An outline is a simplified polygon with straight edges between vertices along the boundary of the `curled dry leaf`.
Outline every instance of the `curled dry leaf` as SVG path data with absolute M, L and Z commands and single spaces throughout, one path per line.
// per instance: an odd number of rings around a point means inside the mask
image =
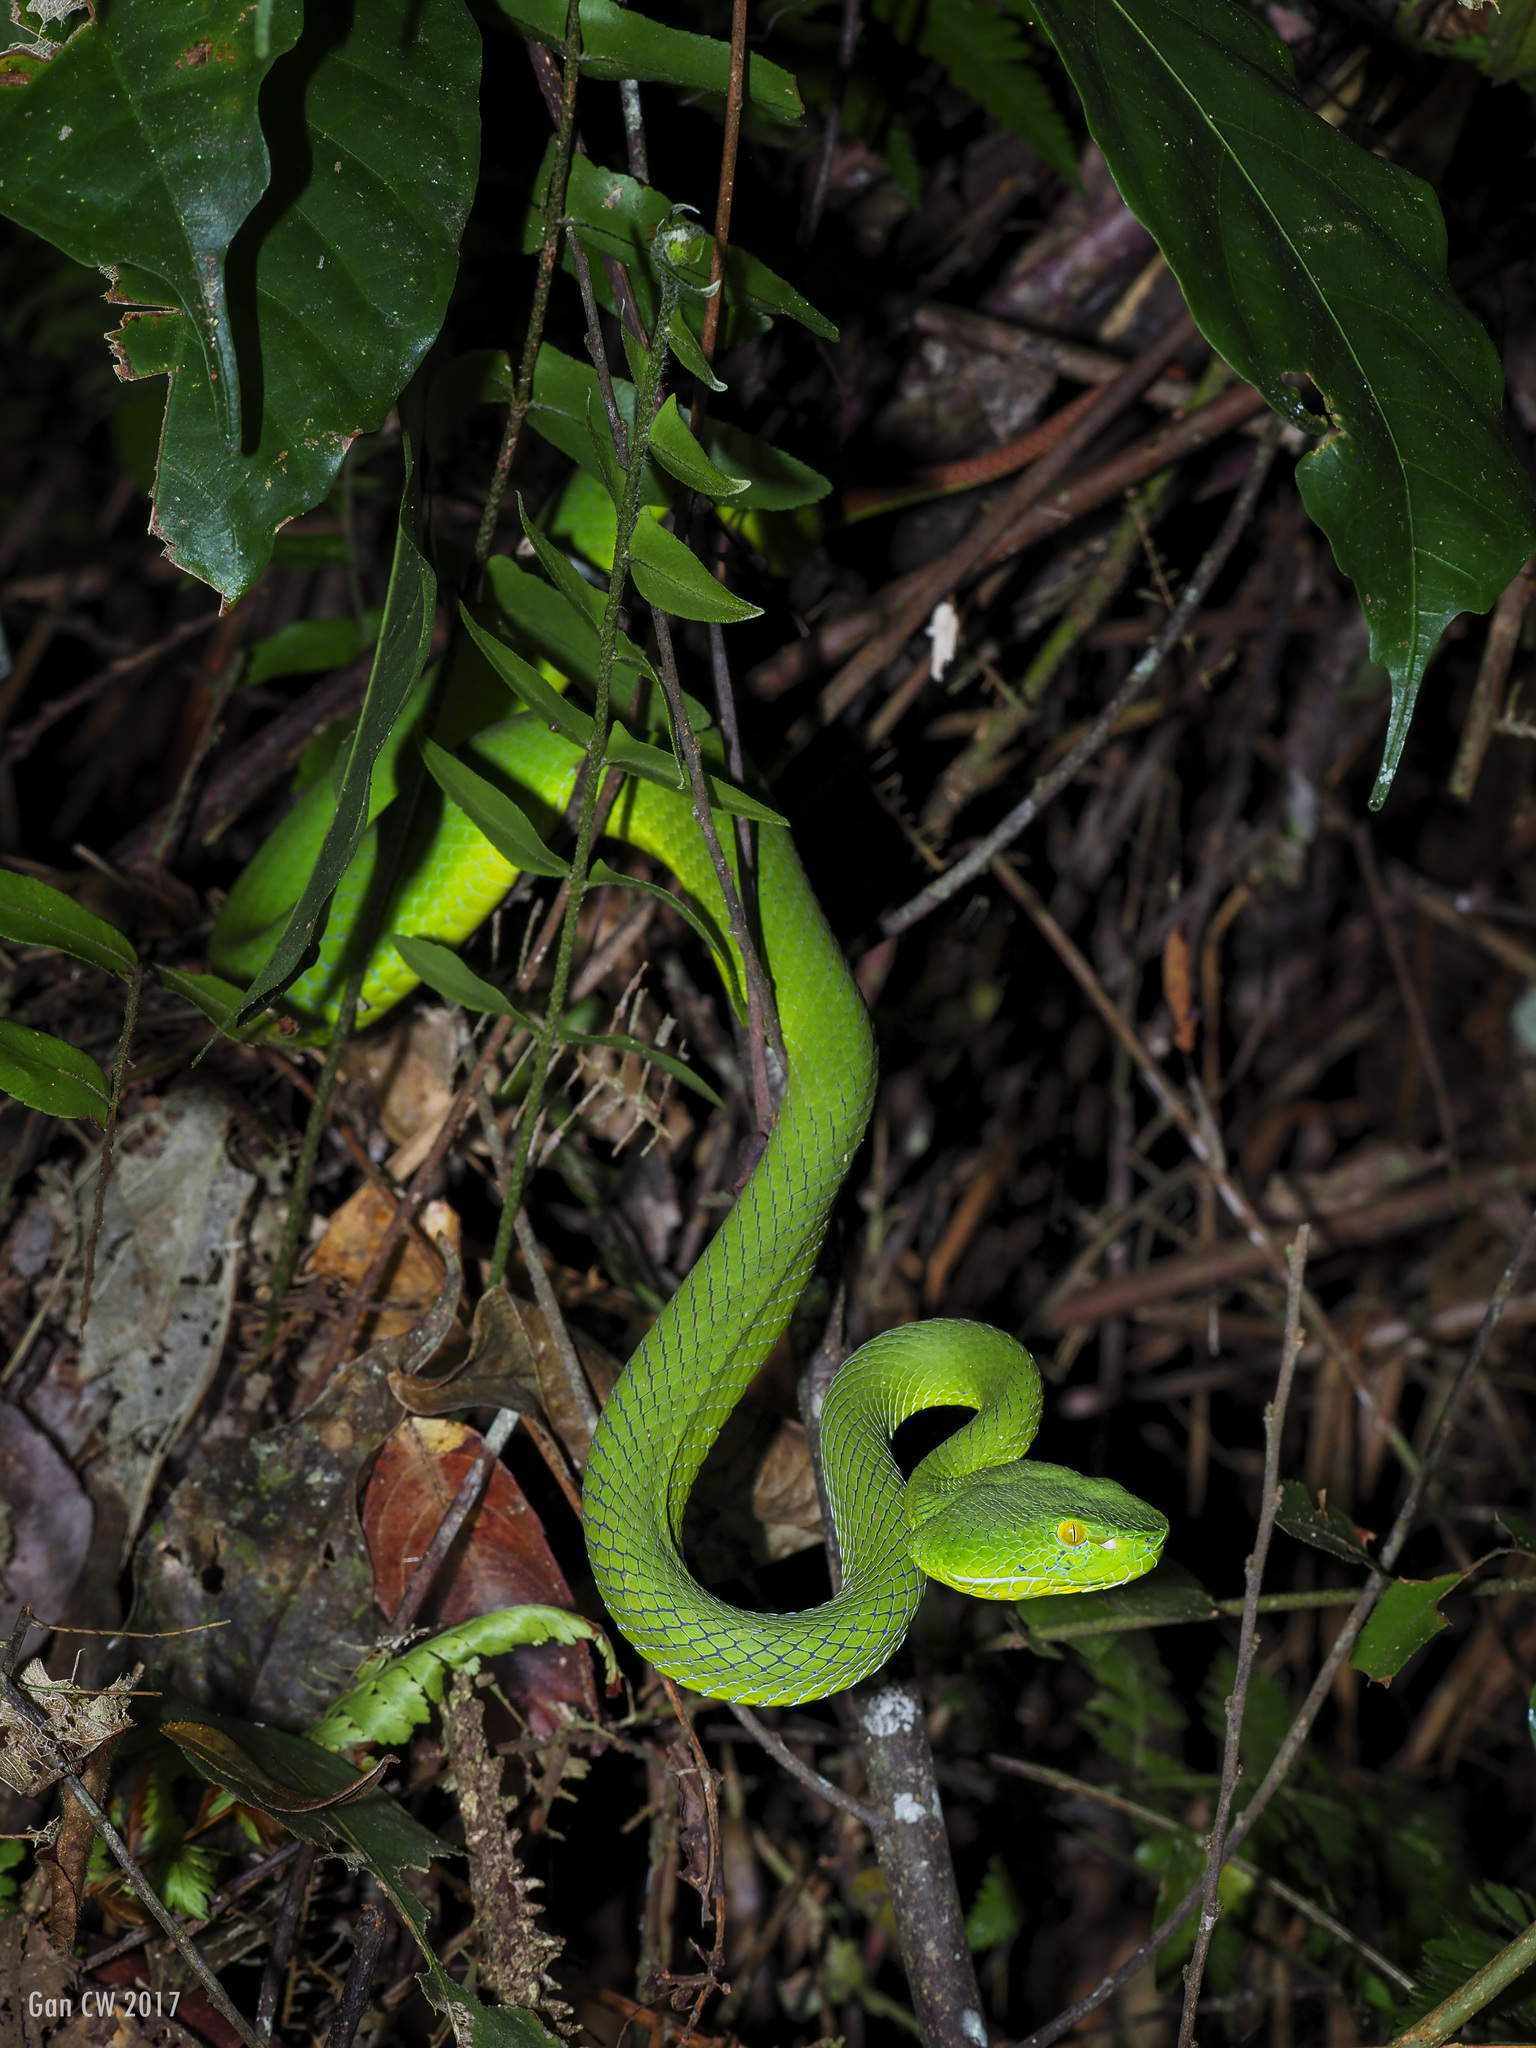
M 396 1206 L 382 1188 L 369 1181 L 335 1211 L 311 1258 L 312 1271 L 351 1290 L 363 1279 L 394 1216 Z M 388 1271 L 384 1288 L 385 1306 L 364 1326 L 370 1340 L 395 1337 L 413 1327 L 443 1287 L 443 1265 L 414 1232 L 405 1235 Z M 462 1241 L 459 1215 L 444 1201 L 427 1203 L 421 1214 L 422 1234 L 433 1242 L 446 1236 L 457 1252 Z
M 86 1691 L 65 1680 L 50 1679 L 40 1660 L 34 1658 L 18 1675 L 18 1683 L 48 1720 L 46 1735 L 0 1697 L 0 1779 L 25 1796 L 35 1798 L 106 1743 L 131 1727 L 131 1714 L 124 1696 L 133 1691 L 144 1668 L 138 1665 L 101 1691 Z
M 378 1606 L 388 1615 L 396 1612 L 417 1561 L 424 1553 L 484 1440 L 463 1423 L 415 1417 L 401 1424 L 383 1448 L 371 1474 L 363 1506 L 363 1528 L 373 1566 Z M 451 1555 L 427 1610 L 434 1626 L 444 1628 L 504 1607 L 532 1604 L 572 1608 L 572 1596 L 536 1514 L 507 1466 L 495 1462 L 483 1499 Z M 503 1693 L 537 1736 L 556 1732 L 565 1722 L 564 1708 L 595 1719 L 599 1710 L 590 1658 L 584 1646 L 547 1644 L 513 1650 L 501 1664 Z
M 61 1954 L 71 1954 L 77 1935 L 78 1914 L 84 1897 L 95 1829 L 86 1811 L 66 1786 L 63 1791 L 60 1825 L 52 1841 L 38 1846 L 37 1861 L 51 1888 L 45 1920 L 48 1936 Z M 87 1792 L 99 1802 L 105 1794 L 118 1737 L 114 1735 L 100 1745 L 77 1772 Z
M 781 1424 L 760 1462 L 750 1498 L 753 1515 L 764 1525 L 769 1558 L 776 1561 L 822 1541 L 821 1504 L 804 1425 L 789 1419 Z

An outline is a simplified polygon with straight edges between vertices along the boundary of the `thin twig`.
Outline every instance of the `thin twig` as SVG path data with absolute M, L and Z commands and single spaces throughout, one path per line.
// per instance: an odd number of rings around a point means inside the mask
M 537 1303 L 565 1374 L 568 1390 L 590 1440 L 598 1421 L 598 1410 L 546 1268 L 538 1242 L 525 1209 L 519 1209 L 515 1221 L 515 1232 Z M 583 1460 L 575 1459 L 579 1469 Z
M 1180 1822 L 1106 1787 L 1098 1786 L 1047 1765 L 994 1753 L 986 1759 L 991 1768 L 1100 1805 L 1141 1825 L 1189 1839 L 1189 1831 Z M 1415 1980 L 1314 1901 L 1247 1860 L 1236 1856 L 1229 1859 L 1233 1867 L 1306 1917 L 1341 1944 L 1352 1949 L 1376 1971 L 1407 1994 L 1415 1990 Z
M 589 259 L 577 232 L 575 222 L 566 219 L 564 224 L 567 244 L 576 274 L 587 323 L 584 341 L 597 374 L 620 470 L 627 468 L 627 432 L 618 408 L 607 353 L 603 343 L 599 310 L 592 281 Z
M 305 1845 L 299 1838 L 292 1838 L 274 1853 L 230 1880 L 211 1896 L 206 1917 L 186 1922 L 188 1935 L 200 1933 L 232 1904 L 293 1860 Z M 124 1955 L 131 1953 L 156 1938 L 156 1928 L 147 1925 L 132 1930 L 120 1940 L 106 1946 L 84 1959 L 83 1968 L 89 1974 Z
M 352 1953 L 336 2015 L 326 2041 L 326 2048 L 351 2048 L 368 2005 L 374 1973 L 385 1944 L 389 1924 L 386 1914 L 376 1901 L 367 1900 L 359 1912 L 352 1928 Z
M 693 818 L 704 840 L 725 902 L 730 931 L 742 959 L 746 988 L 754 1102 L 758 1131 L 765 1135 L 772 1128 L 774 1113 L 764 1042 L 771 1044 L 783 1074 L 788 1072 L 788 1061 L 773 992 L 748 926 L 742 900 L 716 828 L 700 747 L 686 714 L 668 616 L 653 605 L 652 616 L 657 637 L 660 671 L 676 738 L 690 782 Z
M 96 1183 L 92 1223 L 86 1246 L 80 1310 L 80 1330 L 83 1335 L 89 1311 L 95 1268 L 95 1254 L 103 1223 L 105 1194 L 112 1170 L 115 1138 L 119 1119 L 122 1094 L 133 1034 L 135 1030 L 144 974 L 142 963 L 136 963 L 128 978 L 123 1028 L 111 1077 L 109 1107 Z
M 27 756 L 40 738 L 58 721 L 83 707 L 117 684 L 156 665 L 187 642 L 217 625 L 221 613 L 214 611 L 184 623 L 141 652 L 118 659 L 74 687 L 49 700 L 30 721 L 9 733 L 0 756 L 0 765 L 11 765 Z
M 1405 1009 L 1419 1059 L 1433 1094 L 1441 1136 L 1453 1173 L 1459 1172 L 1459 1156 L 1454 1108 L 1424 1008 L 1383 884 L 1369 828 L 1361 821 L 1353 825 L 1352 836 L 1360 866 Z
M 710 278 L 713 291 L 705 307 L 701 344 L 706 361 L 713 360 L 723 297 L 723 275 L 729 240 L 744 90 L 748 26 L 748 0 L 733 0 L 730 60 Z
M 1526 563 L 1497 601 L 1489 626 L 1488 635 L 1448 787 L 1451 795 L 1464 803 L 1470 803 L 1503 706 L 1504 690 L 1527 608 L 1536 585 L 1536 557 Z
M 305 1843 L 292 1869 L 264 1967 L 257 2003 L 256 2032 L 264 2043 L 271 2040 L 282 1981 L 300 1924 L 318 1853 L 314 1843 Z
M 776 1762 L 807 1789 L 838 1810 L 858 1821 L 877 1837 L 886 1823 L 883 1816 L 836 1785 L 795 1754 L 781 1738 L 761 1721 L 749 1707 L 733 1702 L 730 1709 L 741 1724 Z
M 800 248 L 805 249 L 814 240 L 825 203 L 840 134 L 842 113 L 852 72 L 853 59 L 860 30 L 860 0 L 844 0 L 837 63 L 814 181 L 807 200 L 798 238 Z
M 1184 1973 L 1184 2002 L 1177 2048 L 1192 2048 L 1200 1992 L 1220 1912 L 1219 1884 L 1233 1799 L 1241 1766 L 1241 1735 L 1258 1636 L 1258 1602 L 1280 1498 L 1280 1465 L 1285 1418 L 1302 1341 L 1301 1314 L 1309 1239 L 1309 1227 L 1303 1222 L 1290 1249 L 1285 1333 L 1275 1395 L 1265 1412 L 1265 1466 L 1257 1531 L 1247 1570 L 1233 1689 L 1226 1702 L 1226 1735 L 1216 1812 L 1207 1846 L 1204 1889 L 1196 1939 Z
M 1482 1362 L 1514 1286 L 1536 1246 L 1535 1213 L 1498 1286 L 1445 1405 L 1431 1443 L 1410 1482 L 1406 1497 L 1380 1554 L 1380 1565 L 1368 1577 L 1278 1750 L 1267 1774 L 1228 1834 L 1222 1861 L 1230 1862 L 1296 1764 L 1338 1674 L 1387 1584 L 1455 1423 L 1456 1416 Z M 1179 1930 L 1199 1902 L 1204 1886 L 1203 1873 L 1142 1945 L 1088 1993 L 1020 2043 L 1017 2048 L 1048 2048 L 1129 1983 Z
M 233 2004 L 211 1967 L 176 1919 L 163 1904 L 104 1810 L 56 1747 L 49 1721 L 22 1686 L 5 1670 L 0 1667 L 0 1697 L 36 1731 L 50 1770 L 55 1770 L 73 1798 L 78 1802 L 122 1869 L 132 1891 L 172 1943 L 214 2005 L 249 2048 L 266 2048 L 258 2033 Z
M 503 432 L 502 440 L 475 543 L 474 557 L 477 567 L 485 564 L 493 547 L 498 519 L 522 427 L 531 403 L 533 382 L 558 256 L 570 166 L 575 147 L 577 90 L 579 81 L 581 44 L 579 0 L 567 0 L 563 82 L 555 153 L 545 202 L 543 235 L 522 354 Z
M 1146 689 L 1168 655 L 1185 634 L 1251 518 L 1275 455 L 1278 434 L 1271 432 L 1262 443 L 1219 532 L 1184 589 L 1175 610 L 1080 741 L 1055 769 L 1038 779 L 1033 788 L 979 844 L 901 908 L 882 917 L 881 930 L 887 936 L 896 936 L 911 928 L 983 872 L 1068 785 L 1111 736 L 1123 712 Z

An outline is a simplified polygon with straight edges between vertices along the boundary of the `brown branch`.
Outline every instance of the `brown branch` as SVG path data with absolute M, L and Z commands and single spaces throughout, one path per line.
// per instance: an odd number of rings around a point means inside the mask
M 1443 1144 L 1454 1175 L 1460 1171 L 1455 1113 L 1428 1019 L 1384 888 L 1369 829 L 1363 822 L 1356 822 L 1351 834 L 1373 909 L 1389 957 L 1420 1062 L 1429 1081 Z
M 1264 1416 L 1266 1451 L 1259 1518 L 1253 1551 L 1248 1560 L 1233 1691 L 1226 1701 L 1227 1726 L 1216 1812 L 1208 1842 L 1198 1931 L 1184 1978 L 1186 1988 L 1177 2048 L 1192 2048 L 1201 1987 L 1221 1909 L 1218 1889 L 1231 1811 L 1241 1764 L 1241 1739 L 1247 1696 L 1258 1642 L 1257 1619 L 1264 1572 L 1280 1499 L 1280 1463 L 1285 1418 L 1302 1340 L 1300 1320 L 1309 1237 L 1308 1226 L 1303 1223 L 1290 1250 L 1285 1331 L 1276 1392 Z
M 723 296 L 724 266 L 728 250 L 744 92 L 748 26 L 748 0 L 733 0 L 730 60 L 710 278 L 714 289 L 705 307 L 701 343 L 705 362 L 713 361 Z M 698 404 L 702 406 L 704 393 L 701 385 Z M 695 427 L 700 412 L 695 408 Z
M 1525 614 L 1536 585 L 1536 556 L 1526 563 L 1497 601 L 1490 623 L 1485 646 L 1448 787 L 1450 794 L 1465 804 L 1471 800 L 1503 706 L 1504 690 Z

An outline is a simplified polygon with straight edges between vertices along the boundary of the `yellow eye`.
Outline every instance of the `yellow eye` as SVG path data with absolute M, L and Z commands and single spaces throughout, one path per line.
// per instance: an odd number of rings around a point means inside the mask
M 1087 1540 L 1088 1532 L 1084 1524 L 1075 1519 L 1065 1519 L 1059 1523 L 1056 1532 L 1058 1541 L 1063 1545 L 1069 1547 L 1077 1547 Z

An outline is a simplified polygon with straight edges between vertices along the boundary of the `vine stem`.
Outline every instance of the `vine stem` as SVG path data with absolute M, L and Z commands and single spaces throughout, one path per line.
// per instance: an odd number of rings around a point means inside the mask
M 723 276 L 729 241 L 744 92 L 748 26 L 747 0 L 733 0 L 730 62 L 710 278 L 714 290 L 705 308 L 701 346 L 706 361 L 712 362 L 717 337 L 723 297 Z M 705 402 L 704 388 L 700 386 L 695 412 L 695 425 Z
M 530 1077 L 487 1279 L 489 1287 L 502 1282 L 510 1254 L 516 1214 L 522 1202 L 532 1143 L 558 1042 L 560 1022 L 569 982 L 595 837 L 603 766 L 611 720 L 611 685 L 620 614 L 627 579 L 631 538 L 639 511 L 640 490 L 670 323 L 677 304 L 678 285 L 670 269 L 663 263 L 660 307 L 636 396 L 635 416 L 617 521 L 613 566 L 600 631 L 592 732 L 588 745 L 576 838 L 567 885 L 566 904 L 545 1015 L 535 1040 Z
M 474 562 L 481 569 L 491 554 L 498 520 L 521 430 L 531 402 L 534 374 L 544 328 L 560 242 L 570 168 L 576 140 L 576 106 L 581 50 L 579 0 L 567 0 L 562 93 L 555 154 L 544 209 L 544 231 L 523 349 L 498 455 L 475 543 Z
M 1177 2048 L 1192 2048 L 1200 1992 L 1221 1909 L 1219 1885 L 1232 1806 L 1241 1767 L 1241 1737 L 1247 1697 L 1258 1640 L 1258 1605 L 1280 1497 L 1280 1461 L 1285 1418 L 1302 1341 L 1301 1315 L 1310 1231 L 1303 1223 L 1289 1251 L 1286 1323 L 1276 1392 L 1264 1416 L 1266 1450 L 1261 1503 L 1254 1548 L 1248 1560 L 1233 1689 L 1226 1702 L 1227 1725 L 1217 1808 L 1208 1842 L 1198 1931 L 1184 1975 L 1184 2000 Z

